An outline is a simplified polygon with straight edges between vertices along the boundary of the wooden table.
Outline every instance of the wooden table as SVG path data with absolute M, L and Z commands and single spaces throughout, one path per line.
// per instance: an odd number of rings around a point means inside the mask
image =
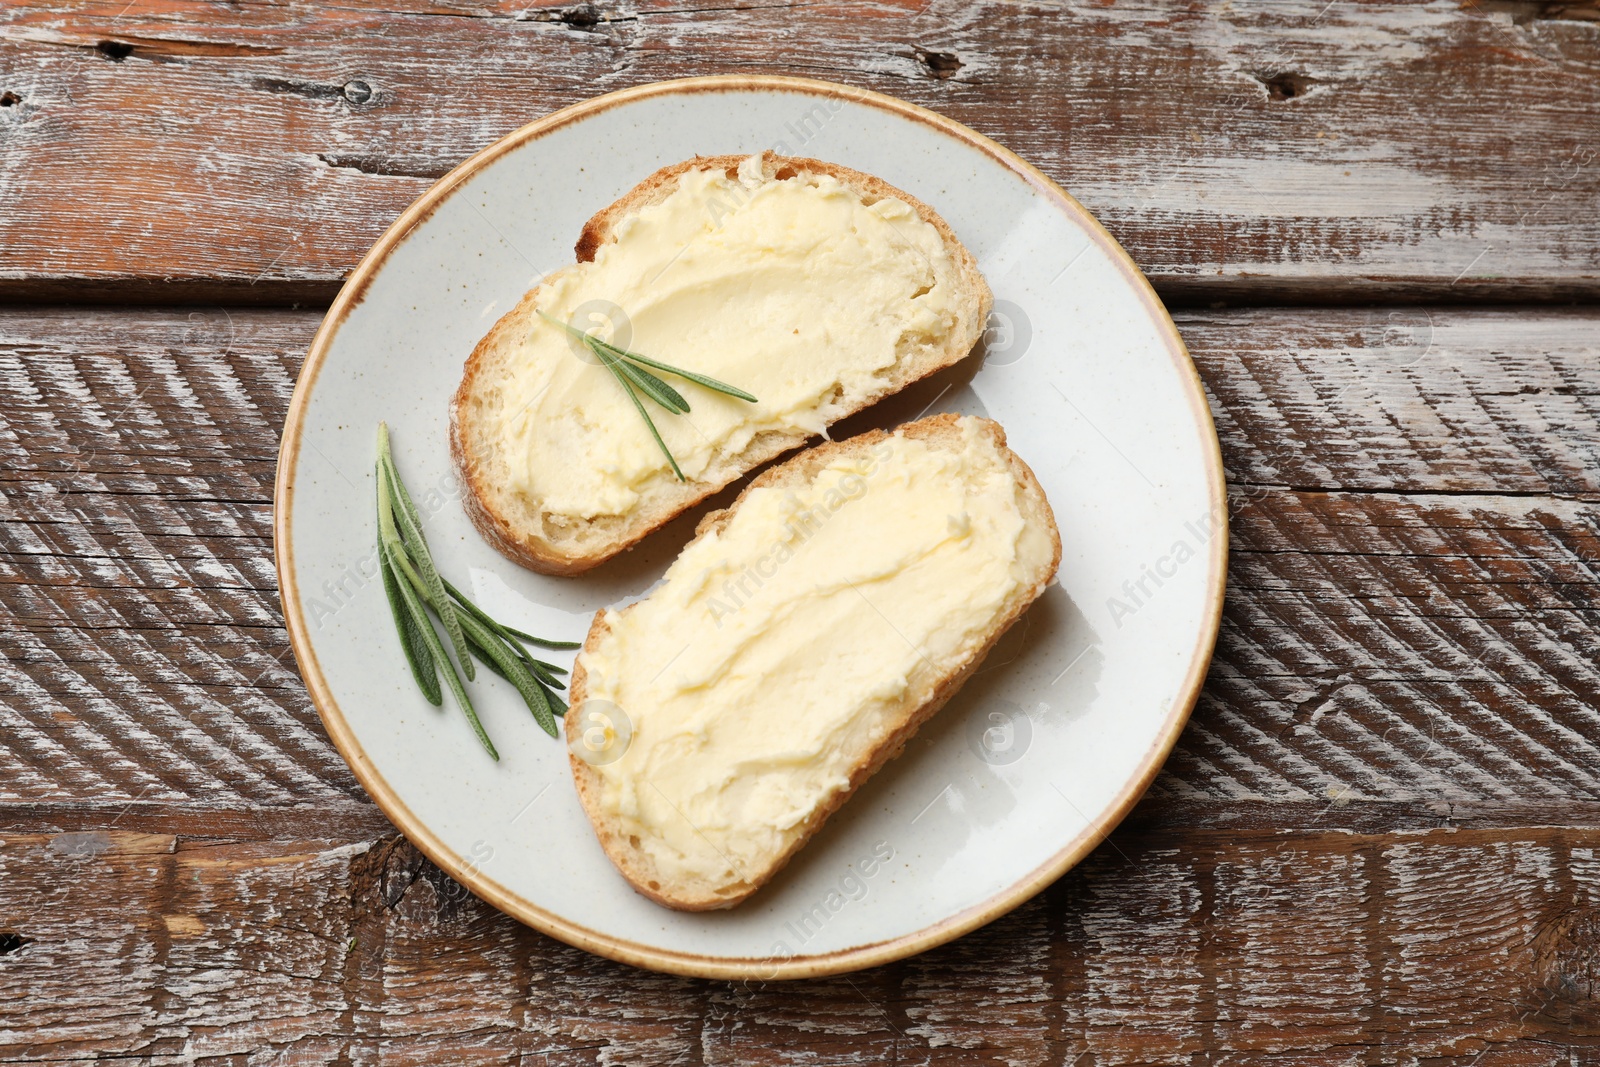
M 371 3 L 23 0 L 0 12 L 0 840 L 0 1062 L 562 1064 L 1600 1063 L 1600 9 L 1593 3 L 1118 2 L 661 3 L 530 7 L 504 0 Z M 1231 580 L 1217 655 L 1193 721 L 1146 800 L 1090 860 L 1011 916 L 946 947 L 892 966 L 826 981 L 767 987 L 667 978 L 595 958 L 530 931 L 473 899 L 397 837 L 334 752 L 295 672 L 278 605 L 269 534 L 278 433 L 306 345 L 341 278 L 398 211 L 468 153 L 549 110 L 615 87 L 732 70 L 809 74 L 896 94 L 971 124 L 1042 166 L 1107 223 L 1167 299 L 1207 384 L 1233 491 Z

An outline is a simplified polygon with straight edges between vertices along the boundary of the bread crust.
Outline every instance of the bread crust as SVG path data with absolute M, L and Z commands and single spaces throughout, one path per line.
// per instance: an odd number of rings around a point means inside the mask
M 1032 517 L 1043 521 L 1053 545 L 1050 565 L 1014 596 L 1005 613 L 997 619 L 985 642 L 932 683 L 930 691 L 915 704 L 907 707 L 893 732 L 850 772 L 847 787 L 813 813 L 788 849 L 761 876 L 739 884 L 732 893 L 667 887 L 648 855 L 633 847 L 600 807 L 601 778 L 595 769 L 569 748 L 569 759 L 577 792 L 605 853 L 636 891 L 657 903 L 676 910 L 701 911 L 734 907 L 770 881 L 850 797 L 886 763 L 900 754 L 922 724 L 942 708 L 981 665 L 992 649 L 1053 579 L 1062 556 L 1059 531 L 1042 488 L 1030 467 L 1007 447 L 1003 428 L 992 420 L 980 419 L 983 431 L 989 434 L 1007 461 L 1027 500 L 1035 506 Z M 821 444 L 761 473 L 729 507 L 708 514 L 698 523 L 694 543 L 723 527 L 752 492 L 765 487 L 806 482 L 837 457 L 876 445 L 892 434 L 876 429 L 846 440 Z M 940 413 L 903 426 L 896 431 L 912 439 L 933 440 L 956 432 L 959 416 Z M 571 675 L 570 705 L 564 723 L 567 738 L 581 733 L 581 707 L 587 696 L 587 678 L 581 654 Z M 596 613 L 582 651 L 592 652 L 610 629 L 604 609 Z
M 503 555 L 535 571 L 555 575 L 578 575 L 628 549 L 689 508 L 766 463 L 813 440 L 816 434 L 770 431 L 756 434 L 745 448 L 693 481 L 655 487 L 655 499 L 628 516 L 613 536 L 602 536 L 597 543 L 580 549 L 559 543 L 508 512 L 486 458 L 493 447 L 469 416 L 478 394 L 492 385 L 490 374 L 501 344 L 529 326 L 544 285 L 529 291 L 477 344 L 465 364 L 462 381 L 450 405 L 450 451 L 462 489 L 463 508 L 481 535 Z M 841 409 L 838 419 L 849 416 L 968 356 L 981 337 L 992 306 L 992 294 L 973 257 L 942 218 L 930 206 L 874 176 L 822 160 L 762 154 L 763 171 L 768 180 L 799 174 L 827 175 L 852 188 L 867 201 L 891 198 L 904 202 L 937 231 L 954 263 L 959 289 L 969 297 L 944 352 L 920 363 L 901 359 L 882 388 Z M 695 158 L 658 170 L 613 204 L 594 215 L 584 227 L 575 246 L 578 262 L 591 262 L 601 246 L 614 240 L 615 224 L 643 208 L 662 201 L 675 190 L 679 176 L 691 170 L 718 169 L 734 173 L 747 156 L 723 155 Z

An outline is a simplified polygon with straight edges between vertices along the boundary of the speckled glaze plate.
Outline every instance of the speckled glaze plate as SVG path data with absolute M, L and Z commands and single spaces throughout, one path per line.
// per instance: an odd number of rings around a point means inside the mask
M 289 412 L 278 466 L 275 539 L 283 608 L 301 670 L 330 735 L 376 803 L 423 852 L 485 901 L 568 943 L 639 966 L 698 976 L 763 980 L 835 973 L 888 962 L 948 941 L 998 917 L 1038 893 L 1100 843 L 1150 783 L 1188 717 L 1214 645 L 1226 573 L 1225 491 L 1216 437 L 1193 365 L 1169 318 L 1136 266 L 1086 210 L 1022 159 L 964 126 L 896 99 L 817 81 L 743 76 L 665 82 L 602 96 L 538 120 L 471 157 L 407 210 L 354 271 L 313 342 Z M 1064 547 L 1059 577 L 955 699 L 765 889 L 731 912 L 676 914 L 637 896 L 606 860 L 576 799 L 563 744 L 540 732 L 510 686 L 481 671 L 474 700 L 503 758 L 490 762 L 458 709 L 428 706 L 408 676 L 376 572 L 372 469 L 376 425 L 385 419 L 443 571 L 494 615 L 540 636 L 581 640 L 595 610 L 641 595 L 687 540 L 702 507 L 612 563 L 579 578 L 549 578 L 520 569 L 483 543 L 462 511 L 447 449 L 447 404 L 474 343 L 543 273 L 569 263 L 582 223 L 657 168 L 694 156 L 767 150 L 835 161 L 882 177 L 935 207 L 976 255 L 997 299 L 982 352 L 846 424 L 836 435 L 946 410 L 999 420 L 1053 502 Z

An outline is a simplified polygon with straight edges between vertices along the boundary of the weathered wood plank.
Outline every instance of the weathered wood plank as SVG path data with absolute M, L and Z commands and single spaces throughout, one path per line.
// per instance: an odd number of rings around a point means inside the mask
M 31 1063 L 117 1055 L 155 1064 L 308 1062 L 791 1065 L 823 1063 L 970 1064 L 1186 1064 L 1225 1054 L 1236 1061 L 1313 1063 L 1558 1062 L 1549 1052 L 1600 1043 L 1595 970 L 1600 913 L 1600 831 L 1535 829 L 1371 835 L 1307 832 L 1143 834 L 1124 831 L 1039 899 L 960 941 L 896 965 L 824 981 L 776 985 L 713 983 L 642 973 L 552 942 L 476 901 L 401 841 L 308 839 L 226 844 L 113 830 L 8 837 L 0 851 L 0 1060 Z
M 1468 315 L 1425 308 L 1382 308 L 1336 313 L 1183 311 L 1178 324 L 1209 390 L 1233 494 L 1247 497 L 1252 486 L 1420 492 L 1465 492 L 1600 497 L 1600 320 L 1591 312 L 1478 312 Z
M 8 468 L 0 477 L 0 593 L 7 743 L 0 752 L 0 794 L 9 799 L 120 797 L 125 801 L 198 800 L 271 806 L 343 799 L 359 791 L 328 741 L 297 677 L 279 612 L 271 553 L 271 498 L 277 437 L 314 315 L 255 315 L 247 351 L 237 351 L 230 312 L 183 312 L 162 315 L 127 334 L 118 313 L 15 313 L 0 330 L 0 449 Z
M 1181 322 L 1210 390 L 1234 487 L 1232 583 L 1216 660 L 1198 711 L 1140 816 L 1144 821 L 1258 826 L 1262 810 L 1300 825 L 1370 829 L 1453 820 L 1485 825 L 1590 822 L 1600 794 L 1600 471 L 1595 442 L 1600 440 L 1600 313 L 1433 312 L 1430 347 L 1363 310 L 1182 315 Z M 307 804 L 357 803 L 361 793 L 327 740 L 296 676 L 280 622 L 270 558 L 270 458 L 299 355 L 316 322 L 313 313 L 232 311 L 228 333 L 196 329 L 187 312 L 17 311 L 0 314 L 0 640 L 7 699 L 0 703 L 0 804 L 78 804 L 90 797 L 166 833 L 195 824 L 161 821 L 163 804 L 209 812 L 237 832 L 258 808 L 293 830 Z M 1098 605 L 1085 605 L 1097 627 L 1116 624 Z M 138 395 L 138 419 L 116 413 Z
M 381 230 L 436 178 L 473 151 L 534 118 L 599 92 L 667 78 L 722 72 L 803 73 L 888 92 L 940 110 L 1011 146 L 1063 183 L 1109 226 L 1168 297 L 1183 299 L 1434 297 L 1595 297 L 1600 287 L 1600 33 L 1594 3 L 1329 3 L 1325 0 L 1176 7 L 1164 3 L 1024 2 L 699 5 L 647 0 L 559 7 L 497 2 L 215 5 L 193 0 L 27 0 L 0 17 L 0 295 L 58 298 L 324 300 Z
M 1593 561 L 1600 557 L 1596 506 L 1535 498 L 1271 493 L 1237 513 L 1230 588 L 1218 650 L 1197 717 L 1167 769 L 1173 777 L 1221 795 L 1427 800 L 1487 799 L 1537 795 L 1594 797 L 1600 788 L 1600 764 L 1589 751 L 1600 732 L 1600 608 Z

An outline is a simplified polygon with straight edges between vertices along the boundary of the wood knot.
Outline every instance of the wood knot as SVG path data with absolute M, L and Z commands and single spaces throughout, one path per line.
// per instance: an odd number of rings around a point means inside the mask
M 393 909 L 398 905 L 407 891 L 418 878 L 427 862 L 426 858 L 405 839 L 391 839 L 380 855 L 377 883 L 378 898 L 386 909 Z
M 1550 1017 L 1564 1018 L 1580 1015 L 1591 1023 L 1600 1017 L 1595 1008 L 1596 989 L 1600 981 L 1600 913 L 1588 908 L 1573 908 L 1562 913 L 1539 930 L 1532 943 L 1535 980 L 1539 983 L 1539 1002 L 1533 1006 L 1534 1013 Z
M 0 94 L 0 107 L 11 107 L 21 102 L 21 97 L 15 93 L 10 91 L 6 91 Z
M 0 956 L 8 955 L 18 951 L 32 941 L 16 932 L 0 932 Z
M 121 62 L 134 52 L 134 45 L 125 42 L 110 40 L 103 40 L 95 45 L 95 50 L 113 62 Z
M 951 78 L 962 68 L 963 63 L 955 53 L 917 49 L 915 54 L 928 70 L 932 76 L 941 80 Z
M 591 2 L 562 11 L 556 21 L 580 30 L 592 30 L 601 20 L 601 15 L 597 7 Z
M 1310 76 L 1294 72 L 1284 72 L 1268 73 L 1256 72 L 1251 75 L 1266 88 L 1270 101 L 1284 101 L 1294 99 L 1305 94 L 1311 85 L 1319 84 L 1320 80 Z
M 1515 26 L 1527 26 L 1538 21 L 1566 20 L 1592 22 L 1600 21 L 1600 4 L 1593 0 L 1468 0 L 1463 6 L 1479 12 L 1508 14 Z

